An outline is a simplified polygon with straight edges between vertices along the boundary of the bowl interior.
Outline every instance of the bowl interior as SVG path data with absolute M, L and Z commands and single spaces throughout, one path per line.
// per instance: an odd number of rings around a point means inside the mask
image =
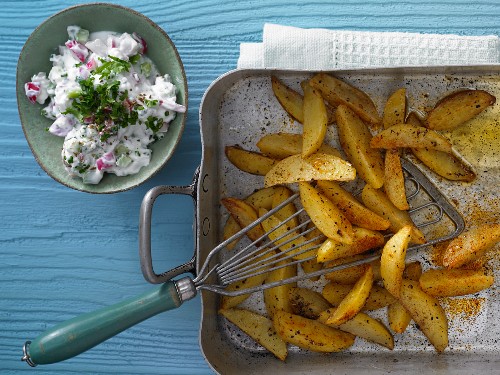
M 22 50 L 18 62 L 16 82 L 17 99 L 20 118 L 25 136 L 36 159 L 40 165 L 49 175 L 62 184 L 78 190 L 94 193 L 112 193 L 130 189 L 147 180 L 159 171 L 173 154 L 183 132 L 185 121 L 185 114 L 177 114 L 164 138 L 155 142 L 150 146 L 153 150 L 150 164 L 134 175 L 119 177 L 107 173 L 98 185 L 87 185 L 79 178 L 70 177 L 64 167 L 61 158 L 63 138 L 55 136 L 45 130 L 52 124 L 50 120 L 41 115 L 41 110 L 45 105 L 31 104 L 27 99 L 24 92 L 24 85 L 35 74 L 42 71 L 48 73 L 53 65 L 49 60 L 51 55 L 58 52 L 57 47 L 67 40 L 67 25 L 77 25 L 92 32 L 99 31 L 136 32 L 148 42 L 147 56 L 151 58 L 161 74 L 169 74 L 178 91 L 177 102 L 187 106 L 187 83 L 182 62 L 174 45 L 164 31 L 146 17 L 130 9 L 110 4 L 85 4 L 65 9 L 46 20 L 29 37 Z

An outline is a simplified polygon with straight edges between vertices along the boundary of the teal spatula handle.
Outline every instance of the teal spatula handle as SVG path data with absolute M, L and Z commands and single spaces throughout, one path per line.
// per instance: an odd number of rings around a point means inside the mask
M 184 278 L 177 281 L 170 281 L 164 284 L 159 288 L 139 296 L 96 311 L 84 314 L 57 325 L 42 334 L 30 343 L 25 344 L 23 360 L 32 366 L 59 362 L 75 356 L 114 336 L 128 328 L 162 312 L 179 307 L 184 301 L 195 296 L 196 290 L 190 278 Z

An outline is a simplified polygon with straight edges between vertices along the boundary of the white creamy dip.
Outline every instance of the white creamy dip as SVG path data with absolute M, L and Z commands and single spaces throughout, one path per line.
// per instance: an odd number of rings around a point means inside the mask
M 48 75 L 43 72 L 36 74 L 25 86 L 26 95 L 31 102 L 43 104 L 49 99 L 49 103 L 41 112 L 54 121 L 47 131 L 63 138 L 62 159 L 66 169 L 73 176 L 81 177 L 86 184 L 98 184 L 106 173 L 113 173 L 119 176 L 134 174 L 149 164 L 151 157 L 150 144 L 164 135 L 176 114 L 185 112 L 185 107 L 176 102 L 176 87 L 172 83 L 168 74 L 160 75 L 151 60 L 146 55 L 147 43 L 137 34 L 105 32 L 90 33 L 77 26 L 68 26 L 69 41 L 59 48 L 59 53 L 51 56 L 53 66 Z

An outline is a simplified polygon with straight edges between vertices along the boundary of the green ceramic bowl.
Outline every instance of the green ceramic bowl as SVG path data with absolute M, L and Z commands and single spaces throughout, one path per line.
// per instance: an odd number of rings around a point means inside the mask
M 70 7 L 52 16 L 35 29 L 26 42 L 20 54 L 17 69 L 16 86 L 19 115 L 25 136 L 38 163 L 55 180 L 73 189 L 93 193 L 115 193 L 133 188 L 152 177 L 165 165 L 172 155 L 181 137 L 185 123 L 185 114 L 179 114 L 171 124 L 166 136 L 152 145 L 153 154 L 150 164 L 134 175 L 119 177 L 113 174 L 106 174 L 98 185 L 87 185 L 79 178 L 70 177 L 64 167 L 61 158 L 63 138 L 52 135 L 45 129 L 52 124 L 50 120 L 41 115 L 42 104 L 31 104 L 25 95 L 24 85 L 35 74 L 42 71 L 48 73 L 52 66 L 49 58 L 67 39 L 67 25 L 78 25 L 92 32 L 99 31 L 136 32 L 148 42 L 148 55 L 156 65 L 161 74 L 168 73 L 178 89 L 177 102 L 186 106 L 188 93 L 187 82 L 182 62 L 174 45 L 166 33 L 157 25 L 145 16 L 125 7 L 104 3 L 94 3 Z

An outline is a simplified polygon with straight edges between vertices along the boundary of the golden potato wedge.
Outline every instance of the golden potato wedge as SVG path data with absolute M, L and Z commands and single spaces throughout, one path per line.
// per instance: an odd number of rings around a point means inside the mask
M 326 320 L 326 324 L 331 325 L 340 325 L 353 318 L 356 314 L 362 310 L 370 293 L 373 283 L 373 271 L 371 266 L 368 266 L 363 276 L 357 281 L 349 292 L 333 311 L 331 315 Z
M 438 352 L 442 352 L 448 345 L 448 324 L 446 314 L 436 298 L 427 294 L 421 289 L 418 281 L 403 279 L 400 296 L 400 301 L 412 317 L 412 318 L 421 330 Z
M 394 296 L 398 299 L 400 292 L 402 283 L 403 273 L 405 269 L 405 263 L 406 251 L 411 238 L 412 226 L 406 225 L 389 239 L 382 250 L 380 270 L 384 287 Z
M 368 229 L 375 230 L 385 230 L 389 228 L 390 222 L 367 208 L 356 199 L 351 193 L 346 190 L 335 181 L 320 181 L 317 182 L 317 186 L 324 195 L 334 203 L 335 203 L 348 220 L 354 225 Z
M 394 233 L 406 225 L 412 225 L 412 242 L 419 244 L 425 243 L 425 236 L 414 224 L 408 212 L 406 211 L 400 210 L 392 204 L 383 191 L 374 188 L 367 184 L 364 188 L 361 195 L 362 200 L 365 206 L 386 219 L 390 221 L 391 224 L 389 230 Z
M 405 331 L 411 320 L 411 316 L 401 303 L 398 301 L 390 305 L 389 305 L 387 309 L 389 326 L 394 332 L 398 333 L 402 333 Z M 411 280 L 418 281 L 422 272 L 422 268 L 420 262 L 417 261 L 407 264 L 403 276 Z
M 281 311 L 277 311 L 273 320 L 275 328 L 278 334 L 284 341 L 305 349 L 317 352 L 338 352 L 344 350 L 353 345 L 355 337 L 348 333 L 325 325 L 315 320 L 308 319 L 298 315 L 288 313 Z
M 415 126 L 403 123 L 391 126 L 391 127 L 380 132 L 371 139 L 370 144 L 371 148 L 382 148 L 386 149 L 397 148 L 426 148 L 451 153 L 452 151 L 452 144 L 447 138 L 435 131 L 424 127 Z
M 411 150 L 415 156 L 430 169 L 442 177 L 452 181 L 458 181 L 471 182 L 475 180 L 476 174 L 471 167 L 470 167 L 453 154 L 435 150 L 423 149 L 415 149 L 417 148 Z
M 383 246 L 385 241 L 385 240 L 383 235 L 379 232 L 359 227 L 353 226 L 353 244 L 343 244 L 331 239 L 326 239 L 318 250 L 317 255 L 317 261 L 321 263 L 345 257 L 359 254 L 371 249 Z
M 366 269 L 367 265 L 362 263 L 361 265 L 353 266 L 346 268 L 333 271 L 324 275 L 326 279 L 336 283 L 346 284 L 347 285 L 354 284 L 364 273 Z M 329 268 L 358 260 L 363 259 L 363 255 L 356 255 L 338 259 L 325 263 L 325 267 Z M 374 273 L 374 281 L 381 281 L 380 268 L 380 260 L 377 260 L 370 262 Z
M 306 259 L 315 256 L 318 250 L 314 249 L 307 251 L 306 250 L 311 248 L 311 245 L 305 244 L 307 241 L 305 237 L 300 235 L 298 231 L 290 230 L 292 226 L 284 225 L 279 225 L 282 223 L 276 216 L 272 215 L 262 222 L 262 226 L 265 232 L 269 232 L 268 237 L 275 245 L 279 246 L 279 250 L 293 256 L 294 259 Z M 264 215 L 267 211 L 262 208 L 258 210 L 260 216 Z
M 406 88 L 400 88 L 393 93 L 388 99 L 385 106 L 383 114 L 382 123 L 385 130 L 392 126 L 404 122 L 406 115 Z
M 278 101 L 285 110 L 292 118 L 301 123 L 304 121 L 303 116 L 303 96 L 283 83 L 282 81 L 275 76 L 271 76 L 271 86 L 274 94 Z
M 438 297 L 449 297 L 473 294 L 490 287 L 494 282 L 494 277 L 489 275 L 485 275 L 483 271 L 479 270 L 449 269 L 429 269 L 422 274 L 419 280 L 420 286 L 424 292 L 430 295 Z
M 234 324 L 259 344 L 268 350 L 278 358 L 283 361 L 286 359 L 288 352 L 286 344 L 277 333 L 271 320 L 263 316 L 251 311 L 243 309 L 221 309 L 219 313 Z
M 303 96 L 299 93 L 292 89 L 286 85 L 280 80 L 275 76 L 271 76 L 271 84 L 273 92 L 278 101 L 285 110 L 292 118 L 301 123 L 305 122 L 304 121 L 303 112 Z M 333 123 L 335 120 L 335 116 L 334 109 L 330 107 L 327 107 L 328 123 Z
M 290 291 L 289 298 L 292 309 L 292 313 L 311 319 L 317 319 L 321 313 L 331 307 L 330 303 L 319 293 L 311 289 L 305 288 L 292 288 Z
M 353 233 L 352 226 L 335 205 L 316 189 L 307 182 L 299 182 L 299 187 L 301 202 L 305 210 L 318 229 L 326 236 L 342 243 L 352 243 L 353 239 Z
M 354 165 L 361 179 L 376 188 L 380 188 L 384 182 L 384 164 L 380 151 L 371 147 L 370 144 L 372 136 L 368 128 L 363 122 L 351 109 L 341 104 L 336 110 L 338 132 L 341 146 L 347 156 L 348 160 Z
M 385 288 L 374 284 L 367 299 L 365 304 L 362 309 L 364 311 L 376 310 L 392 304 L 397 301 Z M 332 306 L 338 306 L 352 288 L 352 285 L 329 282 L 324 287 L 322 291 L 323 296 Z
M 285 206 L 274 214 L 280 221 L 286 221 L 288 218 L 287 225 L 291 227 L 297 227 L 300 223 L 298 217 L 289 218 L 297 212 L 297 210 L 293 202 L 291 202 Z M 276 207 L 294 194 L 291 190 L 284 186 L 276 187 L 274 195 L 273 194 L 272 208 Z
M 268 157 L 256 152 L 245 150 L 239 147 L 235 146 L 225 146 L 225 153 L 230 162 L 234 165 L 239 169 L 248 173 L 256 175 L 266 175 L 278 161 L 269 157 Z
M 391 202 L 400 210 L 409 210 L 409 205 L 407 200 L 405 184 L 405 180 L 401 163 L 399 149 L 388 149 L 386 152 L 384 162 L 384 191 Z
M 368 95 L 362 91 L 347 83 L 326 73 L 318 73 L 310 79 L 309 84 L 313 87 L 321 91 L 323 98 L 333 106 L 346 105 L 359 116 L 364 121 L 375 126 L 379 125 L 381 120 L 374 103 Z
M 438 175 L 449 180 L 471 182 L 476 178 L 476 174 L 470 166 L 465 163 L 453 153 L 448 153 L 440 151 L 421 148 L 412 148 L 412 152 L 421 162 Z M 411 112 L 407 118 L 406 123 L 416 126 L 423 126 L 422 122 L 415 112 Z
M 319 229 L 315 227 L 313 223 L 312 222 L 308 224 L 307 229 L 308 231 L 311 227 L 315 228 L 310 231 L 305 233 L 304 237 L 308 240 L 316 239 L 310 243 L 310 246 L 319 246 L 324 240 L 326 238 Z M 302 261 L 301 266 L 302 270 L 306 273 L 310 273 L 321 270 L 323 266 L 320 262 L 319 264 L 315 258 L 310 260 Z M 320 276 L 315 276 L 309 279 L 312 281 L 316 281 L 319 280 Z
M 254 207 L 247 203 L 242 200 L 232 197 L 222 198 L 221 202 L 238 224 L 242 228 L 246 227 L 251 224 L 258 219 L 257 213 Z M 264 235 L 264 232 L 261 225 L 257 225 L 257 226 L 248 231 L 247 235 L 250 239 L 254 241 Z
M 363 312 L 360 312 L 348 321 L 336 327 L 343 331 L 347 332 L 371 342 L 379 344 L 391 350 L 394 348 L 394 340 L 393 336 L 384 324 L 378 320 L 371 317 Z M 318 319 L 321 323 L 327 324 L 326 322 L 329 316 L 333 314 L 335 308 L 330 308 L 330 309 L 323 311 L 320 315 Z
M 302 157 L 304 158 L 318 151 L 324 140 L 326 134 L 328 122 L 326 107 L 323 99 L 320 93 L 310 85 L 304 85 L 304 111 L 303 115 L 304 119 L 303 126 L 303 138 Z
M 295 183 L 301 181 L 324 180 L 328 180 L 349 181 L 354 179 L 356 175 L 356 171 L 352 165 L 346 161 L 338 157 L 332 155 L 320 153 L 315 153 L 304 159 L 300 154 L 291 156 L 280 161 L 266 174 L 264 183 L 266 187 L 281 184 Z
M 228 239 L 241 230 L 240 226 L 232 216 L 229 216 L 224 226 L 223 231 L 223 239 L 224 241 Z M 236 240 L 226 245 L 226 249 L 228 250 L 232 250 L 237 244 L 239 240 Z
M 263 284 L 266 278 L 267 274 L 261 274 L 249 277 L 240 281 L 235 282 L 227 286 L 225 290 L 232 291 L 237 291 L 243 289 L 247 289 L 255 287 Z M 251 294 L 244 294 L 237 296 L 227 296 L 225 295 L 221 297 L 221 309 L 229 309 L 237 306 L 246 300 Z
M 431 129 L 440 130 L 449 130 L 454 128 L 473 118 L 488 107 L 494 104 L 496 100 L 495 96 L 483 90 L 462 90 L 451 94 L 441 99 L 429 113 L 426 120 L 426 126 Z
M 464 232 L 450 242 L 444 252 L 443 259 L 443 265 L 448 268 L 458 268 L 471 262 L 472 262 L 481 257 L 497 243 L 500 241 L 500 226 L 499 222 L 494 224 L 485 224 Z
M 290 290 L 296 286 L 295 282 L 286 284 L 263 290 L 264 301 L 268 315 L 272 318 L 276 311 L 280 310 L 288 312 L 292 312 L 292 307 L 289 296 L 290 294 Z M 297 264 L 289 264 L 290 260 L 279 261 L 278 265 L 283 267 L 268 272 L 264 283 L 271 283 L 277 281 L 288 279 L 297 275 Z
M 281 133 L 273 133 L 265 135 L 257 142 L 257 146 L 263 154 L 274 159 L 281 160 L 293 155 L 300 154 L 303 146 L 303 138 L 301 134 L 285 133 L 279 132 Z M 323 143 L 318 150 L 319 153 L 329 154 L 341 158 L 341 153 L 335 148 L 327 144 Z

